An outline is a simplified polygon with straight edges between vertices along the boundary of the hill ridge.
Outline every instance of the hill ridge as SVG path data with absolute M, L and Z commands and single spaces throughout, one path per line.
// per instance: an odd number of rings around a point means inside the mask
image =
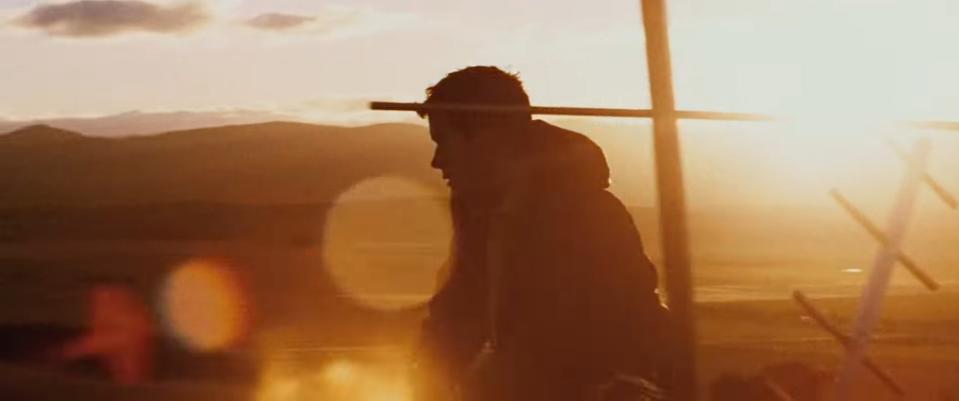
M 39 144 L 58 143 L 71 140 L 86 138 L 83 134 L 73 131 L 60 128 L 45 124 L 34 124 L 5 133 L 0 134 L 0 144 L 6 144 L 10 143 L 19 144 Z

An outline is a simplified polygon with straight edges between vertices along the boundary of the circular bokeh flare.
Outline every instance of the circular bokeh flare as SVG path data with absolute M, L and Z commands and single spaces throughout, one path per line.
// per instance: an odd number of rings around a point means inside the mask
M 452 229 L 447 202 L 442 193 L 410 180 L 393 176 L 382 176 L 362 181 L 340 195 L 336 200 L 327 217 L 323 255 L 326 271 L 336 285 L 347 297 L 365 306 L 383 310 L 396 310 L 420 305 L 431 297 L 438 287 L 438 273 L 448 258 Z
M 175 268 L 166 281 L 161 294 L 161 306 L 165 325 L 168 331 L 190 348 L 200 351 L 213 351 L 228 348 L 241 340 L 247 332 L 250 317 L 246 297 L 238 279 L 233 272 L 226 264 L 207 259 L 195 259 L 187 262 Z

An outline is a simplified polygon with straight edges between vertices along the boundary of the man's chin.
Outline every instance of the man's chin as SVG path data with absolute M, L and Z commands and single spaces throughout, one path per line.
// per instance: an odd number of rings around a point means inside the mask
M 451 197 L 456 200 L 475 205 L 486 205 L 498 198 L 497 191 L 489 188 L 458 187 L 453 184 L 450 188 Z

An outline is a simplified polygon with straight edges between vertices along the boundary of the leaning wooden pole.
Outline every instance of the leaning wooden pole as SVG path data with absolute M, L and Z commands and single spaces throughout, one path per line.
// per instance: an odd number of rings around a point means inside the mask
M 697 389 L 695 347 L 696 342 L 692 284 L 686 215 L 685 192 L 674 95 L 665 0 L 641 0 L 646 45 L 647 61 L 652 103 L 655 158 L 661 233 L 668 306 L 672 312 L 676 345 L 673 356 L 675 370 L 670 388 L 671 398 L 677 401 L 696 401 L 698 393 Z

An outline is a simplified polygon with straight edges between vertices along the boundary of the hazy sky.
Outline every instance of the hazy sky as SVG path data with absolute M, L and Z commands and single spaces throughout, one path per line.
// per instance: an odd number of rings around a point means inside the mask
M 369 99 L 420 100 L 423 89 L 450 70 L 472 64 L 495 64 L 521 73 L 536 103 L 634 107 L 648 105 L 639 0 L 546 1 L 368 0 L 334 1 L 248 0 L 214 0 L 187 2 L 164 0 L 66 1 L 0 0 L 0 51 L 4 55 L 0 70 L 4 99 L 0 104 L 0 118 L 104 115 L 132 110 L 153 111 L 253 109 L 290 113 L 318 120 L 361 120 L 371 117 L 361 109 Z M 682 108 L 793 113 L 830 114 L 842 110 L 879 118 L 959 118 L 959 23 L 959 4 L 952 0 L 734 0 L 730 1 L 674 0 L 670 2 L 677 97 Z M 406 115 L 376 114 L 382 118 L 402 118 Z
M 540 100 L 632 104 L 645 99 L 643 70 L 638 5 L 631 2 L 542 2 L 538 4 L 500 0 L 476 2 L 438 1 L 211 1 L 196 3 L 116 1 L 100 3 L 96 13 L 81 14 L 82 2 L 54 3 L 0 0 L 6 25 L 0 32 L 0 48 L 9 56 L 0 66 L 7 101 L 0 103 L 0 116 L 21 117 L 106 114 L 132 110 L 186 110 L 232 108 L 266 108 L 315 116 L 352 110 L 370 98 L 420 100 L 424 88 L 452 69 L 472 64 L 496 64 L 522 73 Z M 133 4 L 152 6 L 132 18 L 122 19 L 123 10 L 109 11 Z M 49 16 L 36 6 L 58 3 L 60 15 Z M 162 30 L 150 25 L 164 22 L 172 26 Z M 99 31 L 91 29 L 98 24 L 109 26 Z M 184 4 L 196 5 L 184 12 Z

